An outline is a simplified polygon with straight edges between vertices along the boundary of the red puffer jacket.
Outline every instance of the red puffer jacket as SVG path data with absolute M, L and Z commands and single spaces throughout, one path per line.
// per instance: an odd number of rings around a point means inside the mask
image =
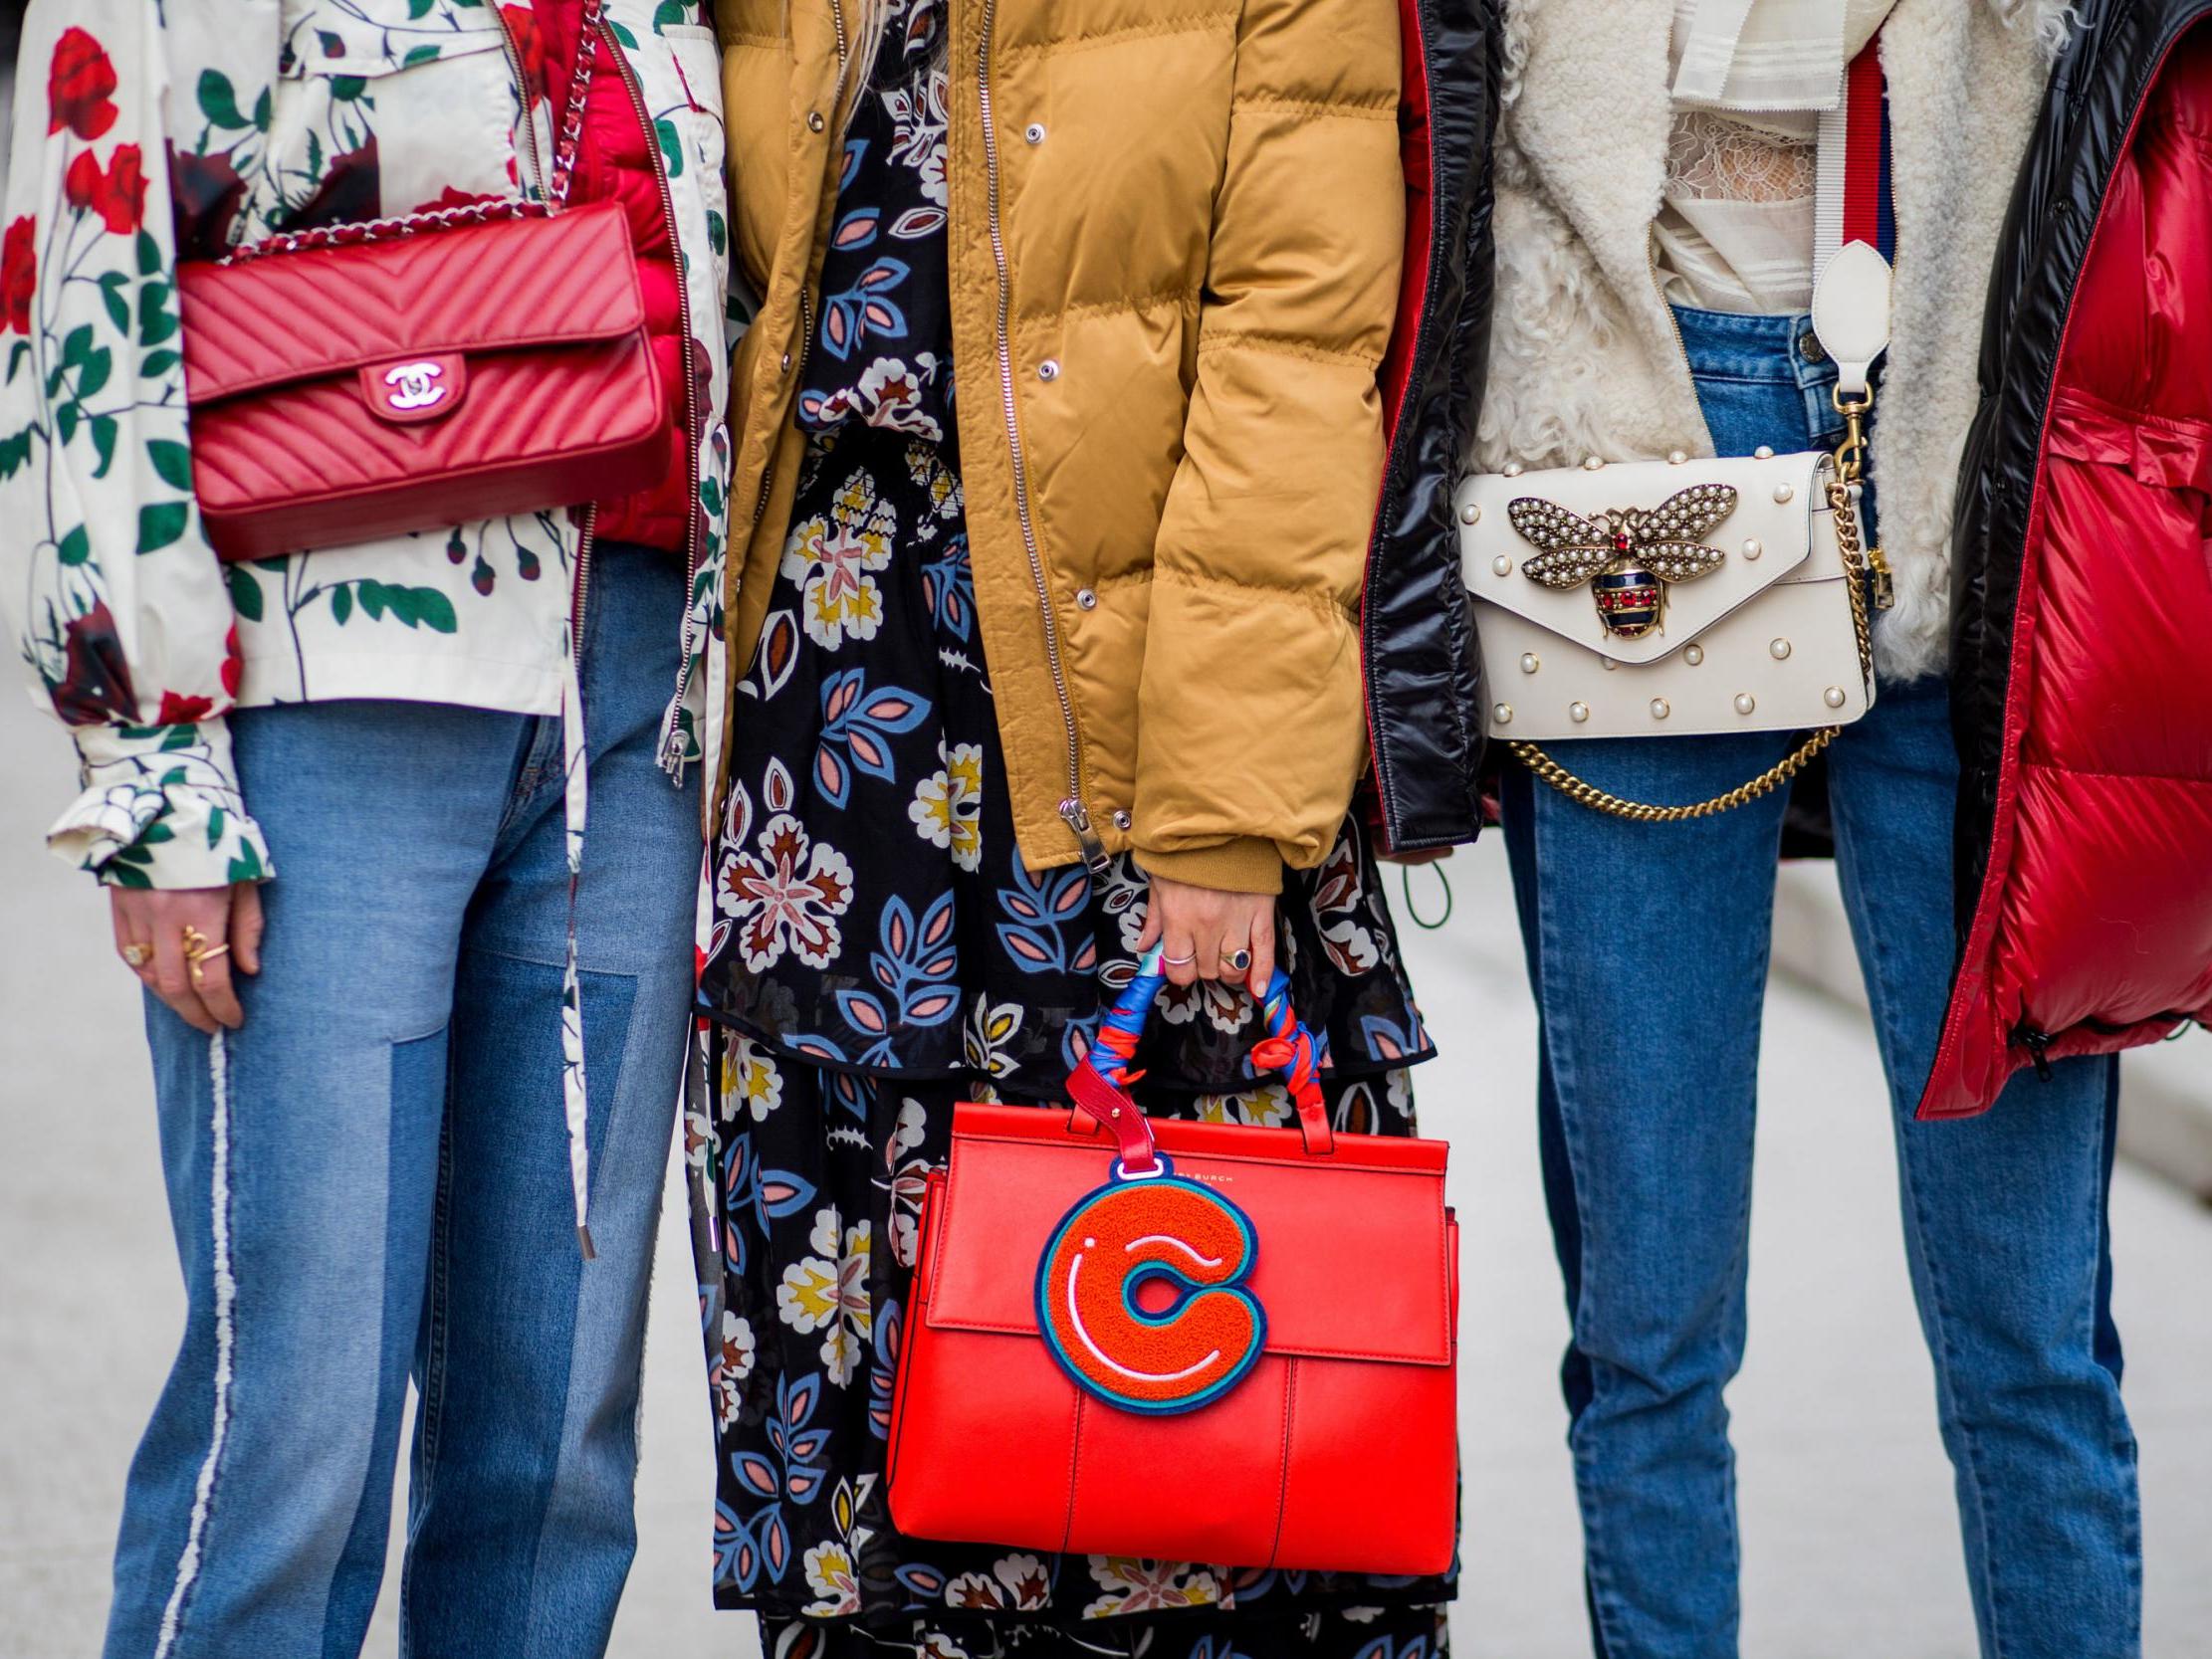
M 2063 1056 L 2109 1052 L 2164 1037 L 2186 1020 L 2212 1020 L 2212 0 L 2094 0 L 2057 75 L 2016 200 L 1995 279 L 1983 358 L 1984 403 L 1968 445 L 1955 534 L 1953 712 L 1963 770 L 1957 846 L 1962 932 L 1961 963 L 1922 1117 L 1963 1116 L 1989 1107 L 2013 1071 Z
M 687 460 L 695 449 L 688 435 L 695 425 L 681 285 L 662 157 L 649 115 L 619 51 L 603 38 L 597 51 L 570 198 L 575 203 L 617 198 L 625 208 L 638 261 L 645 315 L 677 439 L 670 452 L 676 463 L 659 487 L 620 502 L 599 504 L 598 537 L 635 542 L 681 554 L 688 551 L 692 503 Z M 542 52 L 552 110 L 564 110 L 580 31 L 582 0 L 535 0 L 535 6 L 509 4 L 503 7 L 518 40 L 527 43 L 534 33 Z

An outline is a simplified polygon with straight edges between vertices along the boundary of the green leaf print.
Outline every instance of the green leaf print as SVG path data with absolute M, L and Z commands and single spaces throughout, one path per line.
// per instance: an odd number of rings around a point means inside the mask
M 98 415 L 91 418 L 89 424 L 98 459 L 93 475 L 95 479 L 106 478 L 112 461 L 118 434 L 118 424 L 115 418 L 108 415 Z
M 349 619 L 352 613 L 353 603 L 352 592 L 342 585 L 332 591 L 331 601 L 331 611 L 333 622 L 342 627 Z
M 55 411 L 56 428 L 62 446 L 66 448 L 73 440 L 82 418 L 82 407 L 77 401 L 58 404 Z
M 141 555 L 171 544 L 181 538 L 189 519 L 189 503 L 177 502 L 142 507 L 139 512 L 137 552 Z
M 148 347 L 158 345 L 173 337 L 178 331 L 179 321 L 175 312 L 168 308 L 171 289 L 167 282 L 147 282 L 140 288 L 138 306 L 138 344 Z
M 211 125 L 226 129 L 248 129 L 254 124 L 238 108 L 235 91 L 229 79 L 217 69 L 207 68 L 202 71 L 197 84 L 197 104 L 202 114 Z
M 32 428 L 27 427 L 21 431 L 0 441 L 0 480 L 6 480 L 28 463 L 32 444 Z
M 80 399 L 90 398 L 106 386 L 111 375 L 112 355 L 108 347 L 99 347 L 92 352 L 80 369 L 77 384 L 77 394 Z
M 329 83 L 330 96 L 333 103 L 353 102 L 359 100 L 365 91 L 367 83 L 365 77 L 353 76 L 332 77 Z
M 264 87 L 257 99 L 253 113 L 254 127 L 265 134 L 270 128 L 273 113 L 272 89 Z
M 262 592 L 259 584 L 249 569 L 243 565 L 234 563 L 225 566 L 233 609 L 242 620 L 257 623 L 263 619 L 265 612 Z
M 164 439 L 152 439 L 145 446 L 149 463 L 158 477 L 165 483 L 180 491 L 190 491 L 192 484 L 189 451 L 185 443 Z
M 110 271 L 102 274 L 98 280 L 105 306 L 111 320 L 119 331 L 127 333 L 130 325 L 130 314 L 128 305 L 121 292 L 129 282 L 128 274 L 118 271 Z
M 79 525 L 65 534 L 57 545 L 57 558 L 63 566 L 81 566 L 87 563 L 90 557 L 89 533 L 85 525 Z
M 155 379 L 167 373 L 181 361 L 180 355 L 175 349 L 164 348 L 147 353 L 140 366 L 140 377 L 147 379 Z
M 667 24 L 684 24 L 686 17 L 686 7 L 681 0 L 660 0 L 653 17 L 653 29 L 659 34 Z
M 638 50 L 639 43 L 633 32 L 620 22 L 608 17 L 606 23 L 621 45 L 632 51 Z
M 681 176 L 683 169 L 683 158 L 680 139 L 674 124 L 665 118 L 657 118 L 654 123 L 656 137 L 663 155 L 668 176 L 672 179 Z
M 257 851 L 249 842 L 242 848 L 241 853 L 230 861 L 227 874 L 228 881 L 233 884 L 244 881 L 258 881 L 267 874 Z
M 210 807 L 206 831 L 206 845 L 210 851 L 219 845 L 226 822 L 226 815 L 223 808 L 219 805 Z
M 65 338 L 63 348 L 62 365 L 67 368 L 81 368 L 89 358 L 94 348 L 95 338 L 94 326 L 90 323 L 84 323 L 71 330 Z
M 379 620 L 386 614 L 408 628 L 425 627 L 442 635 L 456 632 L 457 617 L 450 599 L 436 588 L 426 586 L 408 587 L 364 579 L 356 585 L 356 594 L 361 610 L 371 618 Z
M 140 276 L 152 276 L 163 268 L 160 246 L 150 233 L 141 230 L 138 234 L 135 246 L 137 269 Z
M 6 380 L 12 384 L 24 362 L 30 359 L 32 352 L 28 339 L 19 339 L 14 344 L 10 352 Z
M 418 20 L 429 14 L 436 0 L 408 0 L 408 16 L 410 21 Z
M 102 873 L 116 887 L 145 890 L 151 888 L 151 881 L 145 873 L 121 861 L 120 853 L 102 868 Z
M 409 49 L 402 60 L 402 68 L 410 68 L 436 61 L 440 55 L 440 48 L 434 44 L 416 45 Z

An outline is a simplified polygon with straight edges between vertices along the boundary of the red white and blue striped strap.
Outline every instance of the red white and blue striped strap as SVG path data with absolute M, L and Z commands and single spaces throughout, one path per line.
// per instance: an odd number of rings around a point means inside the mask
M 1816 283 L 1835 254 L 1852 241 L 1866 241 L 1893 265 L 1895 234 L 1891 188 L 1891 146 L 1887 98 L 1878 35 L 1847 68 L 1844 95 L 1836 108 L 1820 115 L 1818 132 L 1814 276 Z

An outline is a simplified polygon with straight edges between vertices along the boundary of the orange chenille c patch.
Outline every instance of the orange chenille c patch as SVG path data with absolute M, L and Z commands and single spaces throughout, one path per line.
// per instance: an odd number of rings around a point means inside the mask
M 1040 1260 L 1037 1286 L 1038 1324 L 1058 1361 L 1079 1385 L 1107 1402 L 1132 1411 L 1166 1414 L 1197 1409 L 1234 1386 L 1258 1358 L 1265 1337 L 1265 1312 L 1244 1286 L 1256 1259 L 1257 1239 L 1249 1221 L 1234 1204 L 1211 1190 L 1165 1173 L 1157 1177 L 1118 1180 L 1085 1196 L 1062 1221 Z

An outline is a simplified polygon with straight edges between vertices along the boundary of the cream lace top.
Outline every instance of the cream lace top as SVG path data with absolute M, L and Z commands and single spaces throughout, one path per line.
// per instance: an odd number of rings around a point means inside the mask
M 1654 226 L 1655 268 L 1668 302 L 1704 310 L 1769 314 L 1809 310 L 1812 287 L 1818 114 L 1841 97 L 1844 68 L 1878 30 L 1893 0 L 1677 0 L 1670 69 L 1676 94 L 1661 205 Z

